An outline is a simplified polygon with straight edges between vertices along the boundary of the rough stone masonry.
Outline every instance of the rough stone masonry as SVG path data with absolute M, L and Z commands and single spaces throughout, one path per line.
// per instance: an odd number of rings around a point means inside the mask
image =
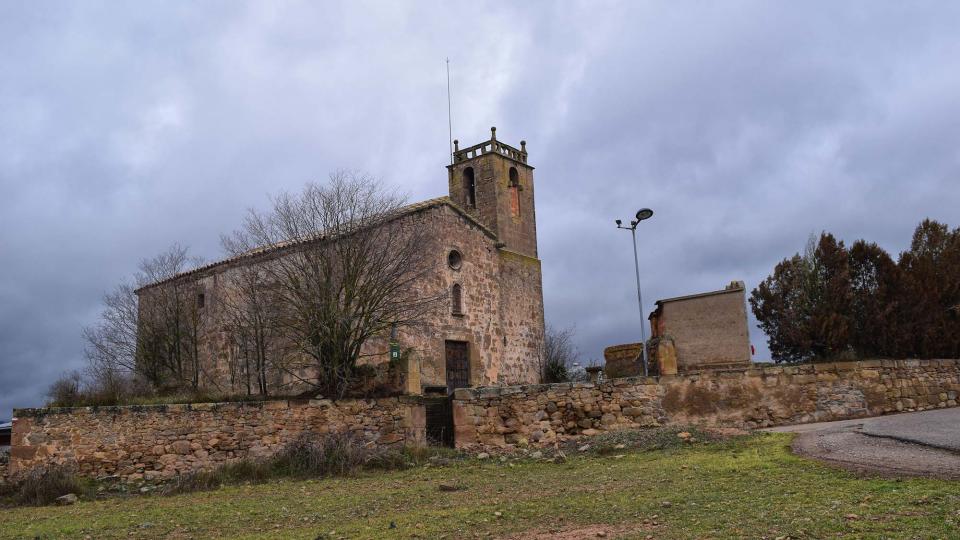
M 401 391 L 414 395 L 433 387 L 448 387 L 530 383 L 540 381 L 538 353 L 543 347 L 544 325 L 541 266 L 537 250 L 533 167 L 529 164 L 525 140 L 518 149 L 497 140 L 494 127 L 489 140 L 454 152 L 453 163 L 447 167 L 449 195 L 409 205 L 398 212 L 393 221 L 427 231 L 430 242 L 422 247 L 434 257 L 430 271 L 413 285 L 427 297 L 447 292 L 447 304 L 414 325 L 397 328 L 397 336 L 378 336 L 364 344 L 362 363 L 379 366 L 390 363 L 390 341 L 409 353 Z M 198 386 L 212 393 L 238 394 L 244 391 L 244 377 L 238 375 L 245 365 L 229 325 L 228 306 L 236 294 L 239 269 L 265 264 L 292 246 L 288 245 L 219 261 L 138 289 L 141 312 L 147 312 L 163 298 L 181 298 L 184 310 L 197 318 Z M 311 378 L 310 372 L 291 374 L 289 370 L 275 369 L 267 377 L 272 394 L 298 395 L 310 388 L 302 382 Z
M 544 446 L 565 439 L 580 439 L 619 429 L 640 429 L 668 424 L 752 428 L 872 416 L 891 412 L 956 406 L 960 385 L 960 360 L 872 360 L 862 361 L 710 371 L 673 376 L 610 379 L 599 384 L 573 383 L 456 389 L 453 400 L 455 446 L 472 451 L 502 451 L 516 445 Z M 269 455 L 306 430 L 321 433 L 347 431 L 357 433 L 375 445 L 425 445 L 426 419 L 422 397 L 402 397 L 373 400 L 325 400 L 57 409 L 16 409 L 10 472 L 15 475 L 30 468 L 50 464 L 70 464 L 87 476 L 117 475 L 126 482 L 157 480 L 200 469 L 209 469 L 230 460 Z
M 958 360 L 872 360 L 862 361 L 704 371 L 674 376 L 611 379 L 599 384 L 579 383 L 462 389 L 456 390 L 454 405 L 457 447 L 493 449 L 525 444 L 547 445 L 562 439 L 589 436 L 616 429 L 639 429 L 669 424 L 693 424 L 724 427 L 752 428 L 873 416 L 891 412 L 956 406 L 960 383 L 960 365 Z
M 128 482 L 161 480 L 196 470 L 208 470 L 231 460 L 270 456 L 305 431 L 320 433 L 351 432 L 376 445 L 423 445 L 425 438 L 425 415 L 423 406 L 415 396 L 372 400 L 319 400 L 106 407 L 27 409 L 16 410 L 10 468 L 10 474 L 15 476 L 32 467 L 51 464 L 70 465 L 83 475 L 92 477 L 117 476 Z

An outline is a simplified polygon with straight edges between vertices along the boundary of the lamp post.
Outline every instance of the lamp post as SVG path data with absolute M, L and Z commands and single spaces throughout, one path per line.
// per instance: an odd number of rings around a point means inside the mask
M 629 227 L 622 225 L 622 221 L 618 219 L 614 221 L 619 229 L 629 230 L 632 235 L 638 298 L 638 303 L 641 319 L 642 359 L 643 362 L 644 376 L 649 376 L 648 356 L 645 333 L 643 306 L 639 275 L 639 269 L 636 239 L 636 228 L 639 222 L 648 219 L 653 216 L 653 211 L 648 208 L 643 208 L 636 213 L 635 220 L 631 221 Z

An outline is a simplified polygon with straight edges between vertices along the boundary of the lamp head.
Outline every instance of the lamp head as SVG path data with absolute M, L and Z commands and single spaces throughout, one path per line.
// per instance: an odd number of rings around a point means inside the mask
M 618 219 L 616 219 L 615 222 L 618 227 L 622 225 L 622 220 Z
M 636 218 L 637 222 L 648 219 L 653 216 L 653 211 L 648 208 L 641 208 L 636 214 Z

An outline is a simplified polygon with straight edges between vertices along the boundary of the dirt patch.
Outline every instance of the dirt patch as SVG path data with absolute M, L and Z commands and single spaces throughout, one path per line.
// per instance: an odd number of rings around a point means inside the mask
M 633 534 L 645 530 L 646 525 L 621 525 L 593 524 L 595 525 L 530 530 L 510 536 L 499 537 L 503 540 L 578 540 L 602 538 L 614 539 L 629 533 Z
M 704 432 L 711 436 L 711 440 L 723 440 L 735 437 L 738 437 L 750 435 L 750 431 L 744 429 L 733 427 L 706 427 L 701 428 Z

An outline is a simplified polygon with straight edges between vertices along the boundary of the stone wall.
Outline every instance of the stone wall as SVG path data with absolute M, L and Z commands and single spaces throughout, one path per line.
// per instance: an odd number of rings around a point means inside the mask
M 630 377 L 643 375 L 642 352 L 642 343 L 630 343 L 606 347 L 603 352 L 605 362 L 603 367 L 603 371 L 605 375 L 612 378 L 625 377 Z
M 15 409 L 10 470 L 11 476 L 37 465 L 66 464 L 76 467 L 82 475 L 96 477 L 116 475 L 125 481 L 156 480 L 168 478 L 180 473 L 211 468 L 227 461 L 248 457 L 255 458 L 270 455 L 305 431 L 320 432 L 352 432 L 377 445 L 423 444 L 425 440 L 425 414 L 423 404 L 416 398 L 399 397 L 374 400 L 348 400 L 337 402 L 326 400 L 257 402 L 57 409 Z
M 894 412 L 956 406 L 960 385 L 960 360 L 873 360 L 865 361 L 704 371 L 671 376 L 610 379 L 598 384 L 584 383 L 487 387 L 455 390 L 453 408 L 456 445 L 468 449 L 498 449 L 520 444 L 547 445 L 560 440 L 594 436 L 610 430 L 646 428 L 672 424 L 751 428 L 872 416 Z M 325 400 L 57 409 L 15 409 L 10 471 L 13 476 L 30 467 L 53 463 L 74 465 L 87 476 L 118 475 L 123 481 L 160 480 L 185 472 L 210 468 L 229 460 L 270 455 L 303 432 L 355 432 L 376 445 L 424 444 L 427 420 L 421 398 L 404 397 L 373 400 Z
M 0 484 L 4 484 L 7 480 L 9 469 L 9 451 L 5 448 L 0 450 Z
M 960 383 L 960 365 L 957 360 L 874 360 L 868 361 L 761 367 L 716 371 L 703 371 L 676 376 L 611 379 L 599 384 L 579 383 L 460 389 L 455 392 L 454 411 L 457 446 L 466 448 L 477 447 L 493 448 L 525 443 L 543 446 L 566 438 L 596 435 L 609 430 L 679 424 L 751 428 L 872 416 L 892 412 L 956 406 Z

